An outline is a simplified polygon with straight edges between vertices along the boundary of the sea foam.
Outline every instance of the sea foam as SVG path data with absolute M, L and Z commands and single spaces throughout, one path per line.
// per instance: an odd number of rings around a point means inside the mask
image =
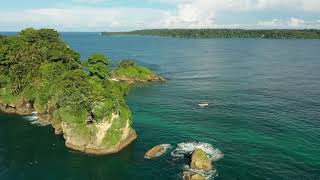
M 207 172 L 202 170 L 192 169 L 189 165 L 185 165 L 183 169 L 184 169 L 183 178 L 184 179 L 186 179 L 186 176 L 189 174 L 198 174 L 204 177 L 205 177 L 206 180 L 213 179 L 214 179 L 214 177 L 218 176 L 217 171 L 216 169 L 212 169 L 212 170 Z
M 175 157 L 184 157 L 185 155 L 189 155 L 196 149 L 201 149 L 204 151 L 205 151 L 212 161 L 217 161 L 223 158 L 224 154 L 218 149 L 213 147 L 211 144 L 202 142 L 184 142 L 177 144 L 177 148 L 173 151 L 172 151 L 171 155 Z
M 25 116 L 25 117 L 30 123 L 34 125 L 43 126 L 38 120 L 39 120 L 38 114 L 35 110 L 31 115 Z
M 223 158 L 224 154 L 218 149 L 213 147 L 211 144 L 202 142 L 183 142 L 178 144 L 177 143 L 177 147 L 173 152 L 172 150 L 171 155 L 175 157 L 179 157 L 190 156 L 192 152 L 196 149 L 200 149 L 204 151 L 208 155 L 212 162 L 213 161 L 217 161 Z M 204 177 L 205 177 L 206 180 L 211 179 L 212 179 L 218 175 L 216 169 L 214 168 L 210 171 L 205 171 L 201 170 L 193 169 L 188 165 L 185 165 L 183 169 L 184 169 L 183 178 L 186 178 L 187 175 L 198 174 Z

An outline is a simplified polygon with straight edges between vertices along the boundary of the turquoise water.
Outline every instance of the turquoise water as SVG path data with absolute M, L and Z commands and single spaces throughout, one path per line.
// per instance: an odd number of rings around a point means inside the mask
M 198 141 L 210 143 L 224 153 L 224 158 L 216 162 L 217 175 L 216 179 L 320 179 L 320 40 L 265 40 L 243 39 L 177 39 L 158 37 L 126 36 L 110 37 L 102 37 L 95 33 L 63 33 L 63 37 L 70 46 L 80 52 L 83 58 L 94 52 L 107 54 L 111 59 L 133 58 L 168 79 L 166 83 L 133 87 L 127 100 L 133 115 L 134 127 L 140 136 L 134 143 L 118 154 L 107 156 L 90 156 L 65 148 L 62 137 L 54 135 L 52 128 L 34 125 L 24 118 L 10 115 L 0 115 L 0 179 L 20 180 L 24 179 L 37 180 L 49 180 L 64 179 L 68 180 L 143 179 L 180 179 L 186 160 L 174 158 L 170 154 L 160 159 L 150 161 L 143 158 L 144 152 L 156 144 L 167 143 L 175 144 L 182 142 Z M 208 108 L 200 108 L 197 104 L 204 99 L 210 103 Z

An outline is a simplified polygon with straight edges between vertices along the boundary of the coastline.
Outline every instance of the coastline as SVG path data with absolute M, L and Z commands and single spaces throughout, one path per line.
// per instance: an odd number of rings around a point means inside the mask
M 51 125 L 51 126 L 55 131 L 55 135 L 62 135 L 65 141 L 65 146 L 71 149 L 82 152 L 86 154 L 99 155 L 104 155 L 113 154 L 119 152 L 129 145 L 130 144 L 137 138 L 137 134 L 133 128 L 129 127 L 129 131 L 127 135 L 115 146 L 113 146 L 109 148 L 96 147 L 92 144 L 89 144 L 85 146 L 80 146 L 67 141 L 64 130 L 61 126 L 62 125 L 57 125 L 54 123 L 54 119 L 52 115 L 53 114 L 47 113 L 43 114 L 37 114 L 37 122 L 42 125 Z M 29 116 L 34 114 L 35 112 L 33 106 L 32 108 L 32 103 L 31 103 L 27 101 L 23 101 L 23 103 L 19 105 L 5 104 L 0 101 L 0 113 L 16 115 L 21 116 Z

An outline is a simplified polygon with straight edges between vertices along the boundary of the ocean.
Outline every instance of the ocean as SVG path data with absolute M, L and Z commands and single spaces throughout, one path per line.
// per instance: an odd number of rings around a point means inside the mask
M 156 144 L 171 144 L 173 151 L 178 143 L 201 142 L 210 144 L 225 154 L 223 158 L 214 162 L 215 173 L 212 178 L 217 179 L 320 179 L 320 40 L 277 40 L 255 39 L 179 39 L 164 37 L 134 36 L 101 36 L 97 33 L 62 33 L 63 39 L 85 59 L 92 53 L 104 53 L 115 63 L 122 59 L 135 59 L 138 64 L 146 66 L 168 80 L 164 83 L 139 85 L 132 87 L 126 99 L 133 116 L 133 126 L 139 135 L 137 140 L 119 153 L 105 156 L 86 155 L 66 148 L 62 137 L 54 135 L 53 129 L 49 126 L 39 126 L 29 117 L 0 114 L 0 180 L 110 180 L 141 179 L 152 180 L 180 179 L 189 159 L 172 156 L 169 151 L 164 157 L 153 160 L 144 159 L 142 155 Z M 198 103 L 208 101 L 209 107 L 200 107 Z

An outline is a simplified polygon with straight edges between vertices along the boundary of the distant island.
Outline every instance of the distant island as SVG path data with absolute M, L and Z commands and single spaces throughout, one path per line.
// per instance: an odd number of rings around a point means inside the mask
M 146 67 L 138 66 L 131 60 L 123 60 L 113 69 L 111 69 L 111 63 L 109 59 L 102 54 L 93 54 L 88 59 L 83 62 L 80 61 L 80 55 L 72 49 L 61 39 L 59 34 L 55 30 L 47 29 L 34 30 L 31 27 L 20 32 L 15 36 L 6 36 L 0 35 L 0 110 L 4 113 L 23 115 L 35 115 L 42 124 L 52 125 L 56 132 L 54 133 L 63 135 L 67 147 L 87 153 L 96 154 L 105 154 L 114 153 L 119 151 L 133 141 L 137 136 L 135 130 L 131 127 L 132 122 L 131 113 L 125 102 L 125 97 L 128 93 L 129 88 L 129 84 L 138 82 L 163 81 L 163 78 L 156 75 Z
M 106 36 L 121 35 L 134 35 L 157 36 L 165 36 L 177 38 L 250 38 L 273 39 L 320 39 L 320 30 L 313 29 L 295 30 L 278 29 L 272 30 L 255 30 L 233 29 L 147 29 L 145 30 L 138 30 L 126 32 L 102 32 L 101 34 Z

